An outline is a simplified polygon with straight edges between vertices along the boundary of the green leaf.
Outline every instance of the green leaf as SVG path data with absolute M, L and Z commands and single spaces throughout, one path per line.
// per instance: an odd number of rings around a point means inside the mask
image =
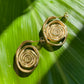
M 84 4 L 83 0 L 78 0 L 80 1 L 75 0 L 71 1 L 72 0 L 36 0 L 32 2 L 32 0 L 29 1 L 29 2 L 25 0 L 24 1 L 18 0 L 19 1 L 13 0 L 7 0 L 7 4 L 6 2 L 1 0 L 0 3 L 0 7 L 2 11 L 0 13 L 0 24 L 1 22 L 0 29 L 0 84 L 28 84 L 53 84 L 83 84 L 84 82 L 84 52 L 83 54 L 84 48 L 84 32 L 83 34 L 84 30 Z M 38 52 L 40 52 L 40 56 L 39 63 L 37 67 L 32 74 L 27 77 L 24 77 L 24 78 L 17 75 L 13 67 L 14 59 L 15 54 L 17 49 L 22 42 L 26 40 L 35 40 L 33 41 L 39 40 L 39 33 L 41 29 L 43 24 L 47 17 L 52 16 L 63 16 L 65 12 L 68 12 L 68 18 L 66 23 L 68 30 L 68 35 L 67 40 L 63 46 L 59 49 L 54 52 L 50 52 L 43 48 Z M 13 7 L 11 6 L 14 5 Z M 3 9 L 6 8 L 5 10 Z M 10 11 L 9 9 L 10 7 Z

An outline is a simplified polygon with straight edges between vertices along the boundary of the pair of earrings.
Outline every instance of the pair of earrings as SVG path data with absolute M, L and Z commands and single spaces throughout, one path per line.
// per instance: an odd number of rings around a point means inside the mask
M 29 74 L 37 67 L 39 59 L 39 52 L 38 50 L 42 47 L 43 47 L 49 51 L 53 51 L 57 49 L 64 44 L 65 41 L 68 33 L 67 32 L 67 28 L 65 24 L 62 22 L 66 21 L 67 14 L 64 14 L 66 15 L 56 18 L 58 17 L 53 16 L 48 18 L 44 23 L 39 35 L 40 36 L 40 40 L 37 46 L 33 46 L 32 43 L 35 41 L 24 41 L 19 47 L 16 52 L 15 61 L 17 68 L 23 73 Z

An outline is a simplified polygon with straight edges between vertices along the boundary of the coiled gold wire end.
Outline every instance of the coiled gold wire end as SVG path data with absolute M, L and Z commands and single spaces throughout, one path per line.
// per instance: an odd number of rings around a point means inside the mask
M 35 47 L 31 45 L 32 41 L 24 41 L 19 47 L 16 52 L 16 59 L 15 57 L 16 64 L 18 68 L 21 72 L 27 73 L 31 73 L 36 67 L 38 65 L 39 57 L 39 53 L 36 47 Z
M 44 22 L 42 30 L 44 38 L 44 40 L 45 40 L 47 44 L 54 46 L 59 46 L 63 45 L 66 39 L 67 35 L 68 31 L 67 33 L 67 28 L 65 24 L 61 21 L 60 20 L 56 20 L 56 18 L 57 17 L 54 16 L 50 17 Z

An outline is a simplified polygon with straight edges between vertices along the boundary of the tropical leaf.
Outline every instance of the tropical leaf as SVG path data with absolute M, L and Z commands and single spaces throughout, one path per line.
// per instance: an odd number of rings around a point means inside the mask
M 80 1 L 74 0 L 45 0 L 38 0 L 31 2 L 31 0 L 29 2 L 25 0 L 25 1 L 17 0 L 7 0 L 7 4 L 6 2 L 1 0 L 0 3 L 1 12 L 0 13 L 0 24 L 1 22 L 0 29 L 0 84 L 27 84 L 25 83 L 32 84 L 75 84 L 83 84 L 84 82 L 84 76 L 83 78 L 84 72 L 84 55 L 83 53 L 84 49 L 83 45 L 84 46 L 84 22 L 84 4 L 83 0 L 78 0 Z M 68 12 L 68 18 L 66 23 L 68 30 L 68 35 L 67 40 L 63 46 L 59 49 L 54 52 L 50 52 L 43 48 L 39 51 L 40 53 L 40 57 L 38 66 L 34 71 L 32 74 L 27 77 L 24 77 L 24 78 L 17 75 L 13 67 L 14 59 L 15 54 L 18 47 L 23 41 L 28 40 L 39 40 L 39 33 L 41 29 L 43 24 L 47 17 L 52 16 L 63 16 L 65 12 Z M 15 3 L 17 3 L 18 4 L 13 4 Z M 13 8 L 11 8 L 12 6 L 13 5 Z M 6 8 L 5 10 L 3 9 Z M 27 7 L 28 5 L 28 9 Z

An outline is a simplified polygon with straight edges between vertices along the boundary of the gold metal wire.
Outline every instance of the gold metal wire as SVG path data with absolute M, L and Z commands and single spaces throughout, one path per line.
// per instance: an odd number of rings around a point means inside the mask
M 60 20 L 56 20 L 57 17 L 53 16 L 51 17 L 50 17 L 45 21 L 42 29 L 43 31 L 44 38 L 47 43 L 51 45 L 58 46 L 59 46 L 63 45 L 66 39 L 67 35 L 68 31 L 67 33 L 67 28 L 65 24 L 61 21 Z
M 36 47 L 35 47 L 30 44 L 34 41 L 24 41 L 19 47 L 16 52 L 16 64 L 19 70 L 25 73 L 30 73 L 35 69 L 38 64 L 39 58 L 39 53 Z

